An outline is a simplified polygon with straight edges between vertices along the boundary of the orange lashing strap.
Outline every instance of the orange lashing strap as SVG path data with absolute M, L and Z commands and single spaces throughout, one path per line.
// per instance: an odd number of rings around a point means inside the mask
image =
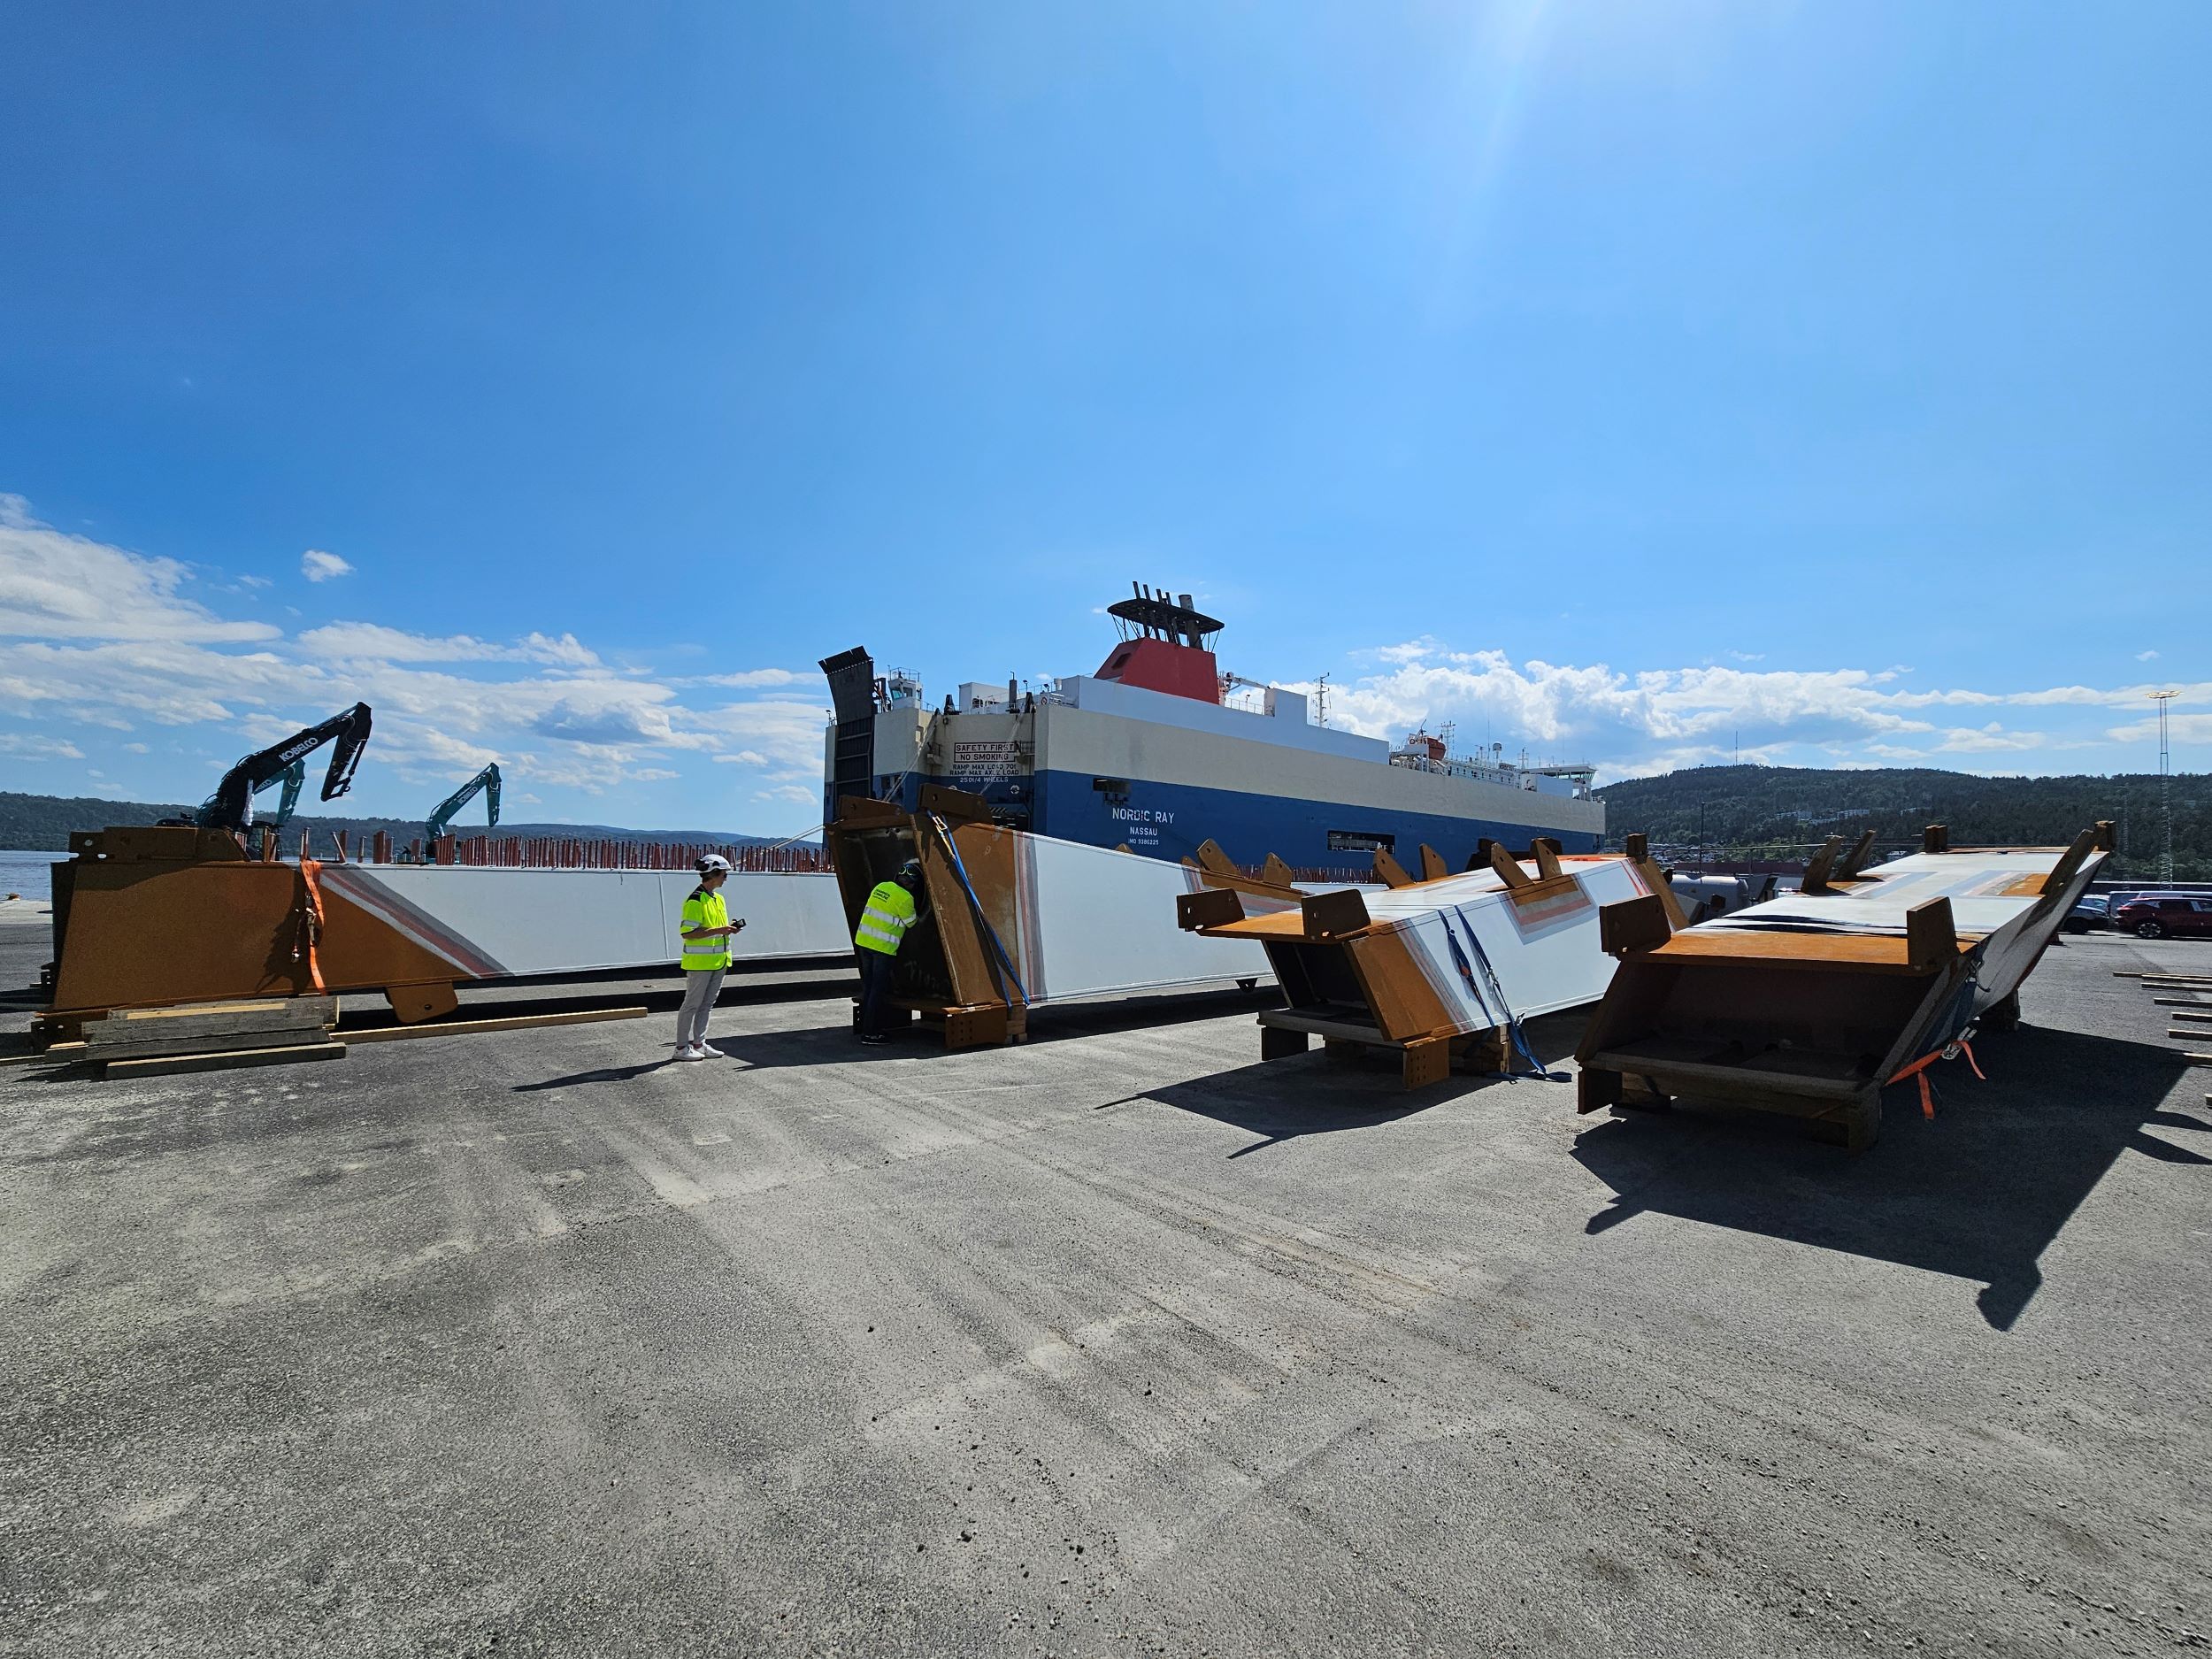
M 304 955 L 311 990 L 319 994 L 326 988 L 319 961 L 318 943 L 323 926 L 324 910 L 319 887 L 320 861 L 302 858 L 300 869 L 306 896 L 300 913 L 300 924 L 293 954 L 296 961 Z
M 1962 1054 L 1978 1079 L 1986 1080 L 1966 1039 L 1960 1038 L 1904 1068 L 1886 1081 L 1893 1085 L 1910 1077 L 1916 1080 L 1924 1117 L 1932 1118 L 1934 1115 L 1934 1094 L 1926 1070 L 1939 1061 L 1952 1058 Z

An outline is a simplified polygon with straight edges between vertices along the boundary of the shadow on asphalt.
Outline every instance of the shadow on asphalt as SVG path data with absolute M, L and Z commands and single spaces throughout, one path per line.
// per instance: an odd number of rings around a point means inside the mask
M 1397 1058 L 1380 1050 L 1338 1059 L 1317 1044 L 1304 1055 L 1254 1064 L 1105 1102 L 1098 1110 L 1145 1100 L 1248 1130 L 1262 1138 L 1227 1155 L 1233 1160 L 1307 1136 L 1358 1130 L 1396 1121 L 1453 1101 L 1481 1087 L 1525 1087 L 1545 1080 L 1537 1077 L 1455 1073 L 1442 1083 L 1409 1093 L 1403 1087 Z M 1587 1018 L 1588 1010 L 1577 1010 L 1523 1022 L 1530 1057 L 1558 1080 L 1558 1064 L 1572 1054 Z M 1528 1058 L 1514 1056 L 1516 1071 L 1528 1070 Z M 1257 1026 L 1249 1037 L 1249 1052 L 1258 1053 Z
M 2031 1026 L 1977 1044 L 1986 1083 L 1956 1063 L 1942 1067 L 1934 1118 L 1924 1118 L 1912 1085 L 1886 1091 L 1881 1140 L 1862 1155 L 1807 1139 L 1794 1121 L 1701 1108 L 1601 1120 L 1579 1136 L 1572 1155 L 1617 1194 L 1586 1226 L 1599 1234 L 1645 1213 L 1662 1213 L 1984 1282 L 1977 1304 L 1992 1327 L 2010 1329 L 2040 1286 L 2039 1256 L 2124 1150 L 2173 1163 L 2212 1164 L 2212 1123 L 2165 1109 L 2166 1098 L 2186 1065 L 2171 1048 Z M 2196 1147 L 2149 1132 L 2172 1130 Z
M 748 1069 L 772 1069 L 933 1057 L 945 1054 L 937 1039 L 917 1022 L 879 1048 L 860 1045 L 850 1024 L 754 1033 L 709 1032 L 709 1041 Z M 1104 1033 L 1210 1019 L 1264 1005 L 1272 995 L 1271 987 L 1253 992 L 1225 990 L 1056 1006 L 1032 1015 L 1025 1048 Z M 661 1059 L 632 1066 L 600 1068 L 513 1087 L 514 1092 L 541 1092 L 593 1083 L 626 1081 L 673 1062 Z M 824 1000 L 820 987 L 806 987 L 803 996 L 769 998 L 749 994 L 740 1001 Z M 670 997 L 664 1006 L 672 1012 L 680 999 Z M 661 1006 L 651 998 L 636 998 L 649 1007 Z

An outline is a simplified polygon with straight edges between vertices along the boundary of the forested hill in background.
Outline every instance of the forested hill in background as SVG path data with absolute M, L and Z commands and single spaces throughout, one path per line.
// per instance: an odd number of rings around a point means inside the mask
M 1640 830 L 1663 848 L 1708 847 L 1722 856 L 1788 857 L 1834 833 L 1852 838 L 1871 826 L 1879 848 L 1918 847 L 1924 825 L 1945 823 L 1954 846 L 2061 845 L 2099 818 L 2116 822 L 2118 850 L 2110 875 L 2154 878 L 2163 839 L 2161 780 L 2156 775 L 1993 777 L 1921 769 L 1833 770 L 1726 764 L 1608 784 L 1595 792 L 1607 804 L 1607 844 L 1617 847 L 1624 834 Z M 2175 879 L 2212 879 L 2212 775 L 2177 774 L 2170 780 Z
M 193 809 L 176 803 L 153 804 L 0 791 L 0 850 L 65 850 L 72 830 L 152 825 L 165 818 L 188 816 Z M 730 846 L 768 844 L 770 838 L 713 830 L 643 831 L 601 826 L 503 821 L 493 834 L 520 837 L 560 836 L 624 841 L 703 843 Z M 422 835 L 423 821 L 296 813 L 284 833 L 288 849 L 296 845 L 298 832 L 305 827 L 326 850 L 333 845 L 332 833 L 343 829 L 351 838 L 387 831 L 399 847 Z M 453 825 L 452 833 L 462 838 L 487 833 L 480 798 L 472 815 L 466 813 Z

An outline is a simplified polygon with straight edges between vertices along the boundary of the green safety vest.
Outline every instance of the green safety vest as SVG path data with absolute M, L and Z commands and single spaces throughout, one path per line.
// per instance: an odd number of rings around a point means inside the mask
M 727 904 L 722 892 L 708 893 L 697 888 L 682 906 L 680 932 L 728 926 Z M 687 971 L 726 968 L 730 964 L 729 939 L 724 936 L 702 941 L 682 940 L 681 967 Z
M 856 948 L 896 956 L 904 933 L 915 923 L 917 912 L 916 900 L 900 882 L 885 880 L 872 889 L 853 941 Z

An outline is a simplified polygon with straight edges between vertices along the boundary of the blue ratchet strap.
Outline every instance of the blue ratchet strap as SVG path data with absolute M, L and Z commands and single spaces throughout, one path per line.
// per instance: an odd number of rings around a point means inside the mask
M 1030 1000 L 1011 959 L 988 919 L 967 875 L 951 833 L 941 816 L 933 813 L 930 818 L 949 855 L 954 870 L 974 914 L 1023 1006 L 1028 1007 Z
M 1978 990 L 1978 956 L 1965 980 L 1937 1023 L 1933 1048 L 1884 1081 L 1893 1085 L 1911 1078 L 1917 1083 L 1924 1117 L 1933 1118 L 1936 1093 L 1927 1072 L 1934 1064 L 1963 1056 L 1978 1079 L 1984 1078 L 1970 1043 L 1974 1032 L 1973 1004 Z
M 1554 1081 L 1569 1081 L 1567 1074 L 1549 1072 L 1534 1056 L 1517 1016 L 1513 1010 L 1479 937 L 1461 907 L 1455 905 L 1445 918 L 1448 940 L 1452 937 L 1450 916 L 1456 916 L 1496 1005 L 1502 1011 L 1512 1044 L 1530 1070 L 1525 1073 L 1507 1071 L 1506 1076 L 1529 1076 Z M 1454 942 L 1455 957 L 1459 957 L 1459 947 Z

